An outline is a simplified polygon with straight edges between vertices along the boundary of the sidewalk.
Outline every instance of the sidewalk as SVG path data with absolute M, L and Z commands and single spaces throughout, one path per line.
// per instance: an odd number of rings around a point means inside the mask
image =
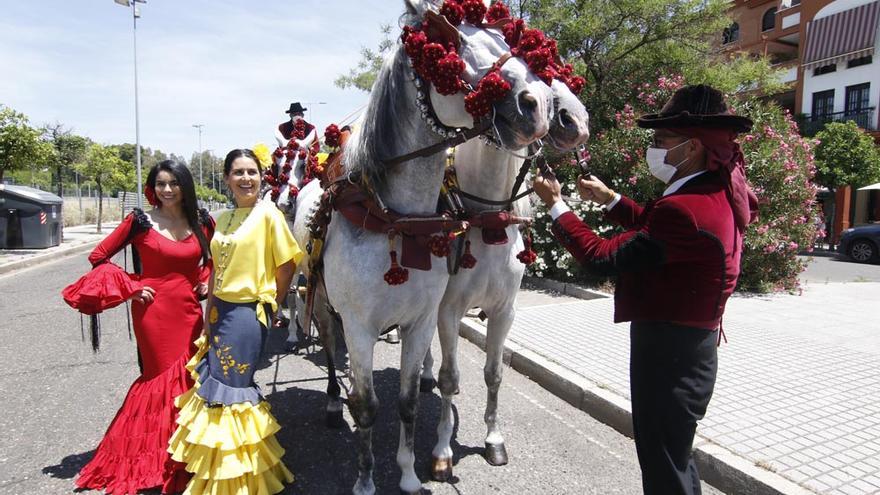
M 735 296 L 729 301 L 723 324 L 729 342 L 719 348 L 719 370 L 714 395 L 705 419 L 700 424 L 695 444 L 702 477 L 726 493 L 775 493 L 880 494 L 880 290 L 880 282 L 806 284 L 803 295 Z M 585 300 L 546 291 L 524 289 L 519 293 L 517 317 L 508 339 L 511 365 L 574 405 L 631 436 L 628 369 L 628 324 L 612 324 L 613 302 L 610 297 Z M 485 331 L 479 320 L 465 318 L 461 334 L 479 343 Z
M 0 249 L 0 275 L 16 270 L 84 252 L 89 251 L 108 234 L 114 230 L 120 222 L 102 222 L 102 234 L 97 233 L 95 224 L 63 228 L 63 242 L 58 246 L 42 249 Z

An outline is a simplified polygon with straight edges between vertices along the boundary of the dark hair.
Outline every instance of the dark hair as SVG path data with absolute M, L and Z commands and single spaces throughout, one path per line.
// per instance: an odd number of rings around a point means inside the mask
M 727 112 L 728 108 L 724 100 L 723 94 L 719 91 L 707 85 L 700 84 L 683 87 L 676 91 L 668 102 L 663 108 L 660 113 L 662 115 L 675 115 L 680 113 L 686 111 L 693 115 L 722 114 Z
M 243 157 L 252 159 L 256 163 L 259 170 L 262 174 L 263 167 L 259 159 L 251 149 L 234 149 L 226 155 L 224 163 L 224 175 L 228 176 L 231 171 L 233 162 L 237 159 Z
M 147 189 L 155 190 L 157 174 L 161 171 L 165 171 L 173 175 L 178 182 L 182 196 L 182 208 L 190 228 L 198 240 L 201 248 L 203 262 L 207 263 L 210 256 L 210 248 L 206 237 L 202 229 L 196 196 L 194 181 L 191 173 L 185 165 L 175 160 L 164 160 L 153 166 L 148 173 L 146 181 Z M 160 200 L 157 206 L 161 208 Z

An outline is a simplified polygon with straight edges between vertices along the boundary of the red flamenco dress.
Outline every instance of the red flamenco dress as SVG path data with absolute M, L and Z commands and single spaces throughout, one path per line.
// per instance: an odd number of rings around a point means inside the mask
M 123 403 L 98 446 L 94 457 L 80 472 L 76 484 L 79 488 L 102 489 L 113 495 L 135 494 L 139 491 L 159 487 L 163 493 L 183 492 L 190 477 L 183 464 L 172 460 L 167 450 L 169 439 L 175 430 L 178 411 L 173 400 L 194 385 L 185 366 L 196 350 L 192 343 L 200 334 L 203 323 L 202 309 L 193 287 L 200 282 L 207 282 L 211 267 L 203 265 L 200 245 L 196 236 L 192 235 L 180 241 L 171 240 L 153 229 L 147 215 L 136 209 L 88 257 L 93 266 L 107 262 L 115 254 L 131 243 L 142 266 L 139 282 L 156 290 L 154 301 L 150 305 L 132 302 L 132 315 L 139 353 L 142 363 L 142 374 L 132 385 Z M 200 214 L 204 231 L 209 242 L 213 232 L 213 221 L 203 209 Z

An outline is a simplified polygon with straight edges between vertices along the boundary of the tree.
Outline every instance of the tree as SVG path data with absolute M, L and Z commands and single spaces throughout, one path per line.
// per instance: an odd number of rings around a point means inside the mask
M 125 168 L 127 163 L 119 157 L 119 151 L 115 147 L 102 145 L 97 143 L 89 146 L 83 162 L 76 164 L 75 169 L 83 176 L 94 181 L 96 186 L 98 197 L 97 232 L 101 233 L 101 224 L 103 204 L 102 198 L 104 188 L 118 187 L 127 180 Z
M 29 120 L 24 114 L 17 112 L 10 108 L 0 105 L 0 182 L 5 172 L 31 167 L 41 166 L 47 163 L 52 154 L 52 146 L 41 139 L 42 130 L 32 127 L 28 124 Z
M 386 55 L 394 45 L 394 41 L 391 37 L 391 26 L 383 23 L 380 27 L 383 37 L 377 50 L 375 51 L 365 47 L 361 47 L 361 59 L 356 68 L 350 69 L 349 75 L 339 75 L 333 84 L 342 89 L 355 88 L 367 92 L 371 90 Z
M 73 134 L 72 129 L 65 129 L 63 125 L 59 123 L 46 126 L 46 137 L 49 143 L 53 144 L 54 150 L 52 161 L 55 166 L 55 181 L 57 196 L 63 196 L 63 181 L 64 171 L 72 169 L 73 165 L 82 161 L 88 148 L 90 141 L 85 137 Z
M 817 169 L 816 182 L 832 190 L 848 185 L 858 187 L 871 184 L 880 181 L 880 155 L 872 137 L 859 128 L 854 121 L 828 123 L 825 128 L 815 136 L 819 143 L 815 151 Z

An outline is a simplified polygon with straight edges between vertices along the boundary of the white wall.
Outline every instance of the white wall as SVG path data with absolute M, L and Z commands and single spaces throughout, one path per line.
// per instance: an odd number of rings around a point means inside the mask
M 813 74 L 815 69 L 804 70 L 803 95 L 801 113 L 810 114 L 812 111 L 813 93 L 833 89 L 835 90 L 834 99 L 834 112 L 841 112 L 845 110 L 845 87 L 868 82 L 870 87 L 869 107 L 880 108 L 880 51 L 877 47 L 880 42 L 880 29 L 878 29 L 873 57 L 873 63 L 849 69 L 846 61 L 838 62 L 836 72 L 815 76 Z M 836 0 L 825 7 L 816 15 L 815 19 L 825 17 L 869 3 L 876 0 Z M 875 112 L 875 121 L 879 112 Z

